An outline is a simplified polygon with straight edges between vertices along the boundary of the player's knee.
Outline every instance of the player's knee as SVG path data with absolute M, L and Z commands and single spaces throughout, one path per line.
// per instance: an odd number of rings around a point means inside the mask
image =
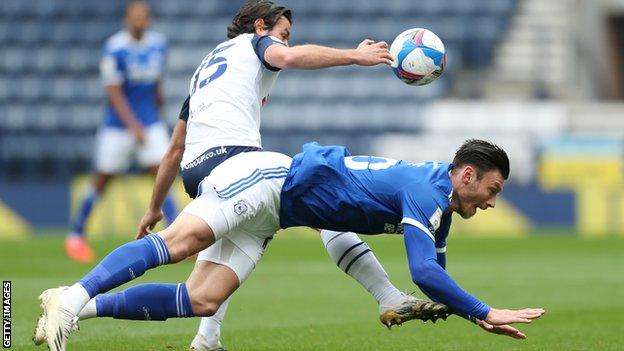
M 172 226 L 159 233 L 164 240 L 171 259 L 170 262 L 175 263 L 185 259 L 197 253 L 214 243 L 214 238 L 212 241 L 206 240 L 198 233 L 191 228 L 176 226 Z
M 205 298 L 197 297 L 199 298 L 191 298 L 191 303 L 194 315 L 202 317 L 209 317 L 214 315 L 217 311 L 220 305 L 220 304 L 215 301 Z
M 169 252 L 170 258 L 171 263 L 175 263 L 180 261 L 192 255 L 188 241 L 185 237 L 184 233 L 171 227 L 164 230 L 160 233 L 164 240 L 167 248 Z

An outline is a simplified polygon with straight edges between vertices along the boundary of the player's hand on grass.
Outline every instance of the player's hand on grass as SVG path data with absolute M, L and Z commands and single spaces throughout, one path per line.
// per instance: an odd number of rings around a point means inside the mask
M 363 66 L 370 66 L 379 64 L 384 63 L 390 65 L 393 61 L 392 57 L 388 49 L 388 44 L 382 41 L 377 43 L 370 39 L 366 39 L 357 46 L 356 52 L 356 64 Z
M 156 211 L 148 210 L 145 214 L 141 220 L 139 225 L 137 234 L 135 239 L 141 239 L 146 235 L 150 233 L 158 222 L 164 217 L 162 210 Z
M 525 339 L 527 336 L 517 329 L 511 326 L 507 325 L 492 325 L 488 323 L 481 320 L 476 320 L 476 324 L 480 326 L 484 330 L 488 332 L 501 335 L 506 335 L 518 339 Z

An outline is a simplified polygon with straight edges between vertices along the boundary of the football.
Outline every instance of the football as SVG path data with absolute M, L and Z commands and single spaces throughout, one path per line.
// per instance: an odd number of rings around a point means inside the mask
M 446 55 L 444 45 L 440 38 L 436 34 L 429 30 L 422 28 L 413 28 L 400 33 L 393 41 L 390 48 L 390 52 L 393 57 L 394 62 L 391 66 L 396 76 L 407 84 L 419 86 L 428 84 L 438 78 L 442 73 L 446 64 Z

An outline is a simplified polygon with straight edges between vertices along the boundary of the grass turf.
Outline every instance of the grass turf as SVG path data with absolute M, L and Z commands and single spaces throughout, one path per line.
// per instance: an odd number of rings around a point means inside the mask
M 285 232 L 273 241 L 258 268 L 234 296 L 223 326 L 222 340 L 229 350 L 500 350 L 622 350 L 624 339 L 624 301 L 622 293 L 624 289 L 624 238 L 586 239 L 568 236 L 534 236 L 523 239 L 475 239 L 451 237 L 448 254 L 448 271 L 463 287 L 493 306 L 506 308 L 545 307 L 547 314 L 532 324 L 519 326 L 529 337 L 522 341 L 486 333 L 474 325 L 456 316 L 435 324 L 412 321 L 388 331 L 378 321 L 377 305 L 362 288 L 336 268 L 327 256 L 318 238 L 294 235 Z M 34 350 L 30 338 L 39 310 L 36 298 L 42 289 L 76 281 L 91 266 L 69 262 L 62 252 L 62 236 L 39 236 L 20 241 L 0 241 L 0 278 L 13 281 L 13 346 L 14 350 Z M 94 319 L 81 322 L 81 330 L 71 335 L 69 350 L 186 350 L 200 319 L 171 319 L 165 322 L 138 322 L 107 319 Z M 388 236 L 374 237 L 362 237 L 370 244 L 396 285 L 406 291 L 417 290 L 410 280 L 401 237 Z M 193 266 L 191 261 L 150 271 L 130 284 L 156 281 L 173 282 L 184 281 Z M 94 242 L 95 249 L 102 255 L 122 243 L 123 238 Z

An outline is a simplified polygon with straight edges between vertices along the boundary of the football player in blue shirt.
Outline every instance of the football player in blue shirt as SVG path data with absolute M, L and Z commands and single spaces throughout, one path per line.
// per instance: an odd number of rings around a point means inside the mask
M 201 195 L 185 208 L 171 226 L 161 232 L 124 245 L 113 251 L 89 273 L 72 286 L 46 290 L 40 298 L 44 312 L 37 325 L 52 350 L 64 350 L 68 335 L 77 327 L 78 318 L 98 316 L 125 319 L 143 319 L 162 320 L 172 317 L 207 316 L 212 314 L 250 274 L 264 251 L 265 245 L 277 229 L 295 226 L 309 226 L 368 234 L 391 233 L 403 234 L 412 279 L 432 300 L 445 304 L 451 312 L 475 323 L 488 332 L 523 339 L 527 336 L 514 327 L 513 323 L 530 323 L 545 313 L 540 307 L 515 310 L 493 308 L 462 289 L 446 272 L 445 247 L 453 212 L 470 219 L 479 209 L 484 210 L 495 206 L 497 197 L 509 175 L 509 163 L 506 153 L 496 145 L 480 140 L 468 140 L 458 150 L 451 164 L 438 162 L 414 163 L 370 156 L 350 156 L 345 147 L 335 146 L 323 147 L 315 143 L 304 145 L 304 151 L 292 159 L 282 154 L 269 152 L 250 152 L 237 155 L 223 162 L 201 184 Z M 238 263 L 236 271 L 222 271 L 198 284 L 195 270 L 186 282 L 177 285 L 157 284 L 142 284 L 114 294 L 103 293 L 141 275 L 148 269 L 165 264 L 179 262 L 223 238 L 233 240 L 250 260 Z M 426 317 L 444 317 L 445 313 Z
M 166 151 L 169 139 L 167 128 L 159 119 L 159 109 L 163 102 L 161 82 L 165 67 L 166 41 L 162 34 L 147 30 L 151 22 L 150 9 L 146 2 L 135 0 L 127 5 L 124 18 L 126 29 L 120 31 L 108 39 L 104 47 L 103 57 L 100 65 L 101 75 L 106 87 L 108 102 L 103 122 L 96 136 L 94 163 L 95 173 L 91 187 L 74 217 L 71 227 L 72 231 L 66 240 L 65 247 L 68 256 L 76 261 L 89 262 L 94 259 L 94 254 L 84 238 L 86 222 L 94 204 L 99 198 L 112 178 L 116 175 L 127 171 L 135 156 L 140 165 L 156 176 L 160 161 Z M 163 208 L 167 219 L 172 221 L 177 213 L 173 200 L 167 195 Z

